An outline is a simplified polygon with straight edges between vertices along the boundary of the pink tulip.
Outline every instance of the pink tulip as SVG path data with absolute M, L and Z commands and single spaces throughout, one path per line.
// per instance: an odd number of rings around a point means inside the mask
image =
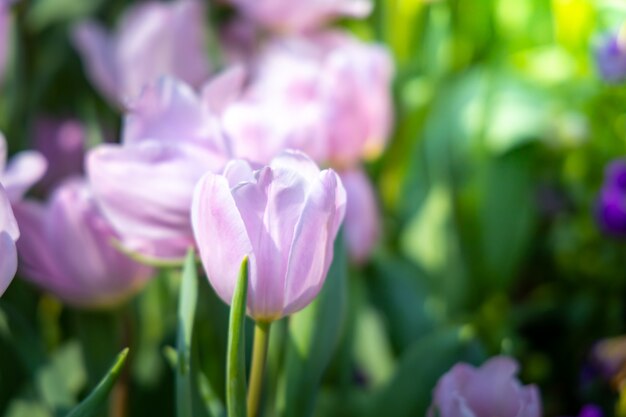
M 205 39 L 204 20 L 205 13 L 203 3 L 199 0 L 180 0 L 169 3 L 153 1 L 140 4 L 131 8 L 125 13 L 119 26 L 114 34 L 108 34 L 100 24 L 90 21 L 79 24 L 74 31 L 74 43 L 82 56 L 89 75 L 96 86 L 109 100 L 123 107 L 128 99 L 138 96 L 145 84 L 152 83 L 162 76 L 169 75 L 177 77 L 194 86 L 199 86 L 205 81 L 210 72 Z
M 16 204 L 15 213 L 21 227 L 22 235 L 17 243 L 20 259 L 20 268 L 25 278 L 70 304 L 83 307 L 103 307 L 117 303 L 137 291 L 152 275 L 152 270 L 131 260 L 112 246 L 113 240 L 120 238 L 103 217 L 96 205 L 89 187 L 85 181 L 75 178 L 63 183 L 54 193 L 47 205 L 26 201 Z
M 20 233 L 7 195 L 1 184 L 0 186 L 0 296 L 4 293 L 15 274 L 17 267 L 17 254 L 15 245 L 15 241 L 19 238 Z
M 220 173 L 230 156 L 229 146 L 222 135 L 211 106 L 219 106 L 218 100 L 208 93 L 206 97 L 198 97 L 189 86 L 169 78 L 165 78 L 146 89 L 140 98 L 131 105 L 131 111 L 125 120 L 122 144 L 101 145 L 90 152 L 87 158 L 87 170 L 95 196 L 104 214 L 116 230 L 123 235 L 123 244 L 130 250 L 161 259 L 180 259 L 194 242 L 189 216 L 194 186 L 200 177 L 208 171 Z M 207 89 L 222 90 L 210 84 Z
M 382 151 L 390 133 L 392 109 L 390 91 L 392 64 L 389 54 L 382 47 L 364 44 L 349 36 L 338 32 L 328 32 L 320 34 L 276 40 L 268 46 L 256 63 L 249 86 L 237 102 L 226 109 L 223 119 L 224 128 L 233 141 L 234 151 L 237 156 L 265 164 L 282 149 L 290 148 L 304 151 L 319 163 L 326 163 L 343 168 L 356 165 L 360 160 L 375 157 Z
M 83 174 L 83 164 L 85 153 L 85 129 L 78 121 L 69 119 L 56 119 L 46 117 L 38 119 L 35 128 L 34 148 L 40 152 L 48 162 L 48 168 L 39 185 L 45 190 L 51 190 L 64 179 L 73 176 Z
M 479 368 L 463 363 L 456 364 L 448 373 L 441 377 L 435 389 L 433 402 L 428 416 L 453 417 L 540 417 L 542 413 L 540 394 L 535 385 L 524 386 L 514 377 L 518 370 L 518 363 L 509 357 L 499 356 L 490 359 Z
M 317 28 L 336 17 L 342 16 L 363 17 L 370 13 L 372 6 L 370 0 L 240 0 L 228 0 L 249 19 L 258 23 L 263 26 L 282 32 L 293 31 L 303 31 Z
M 210 172 L 202 177 L 195 189 L 191 214 L 193 228 L 202 261 L 209 279 L 219 296 L 227 303 L 231 302 L 241 263 L 245 256 L 249 256 L 249 271 L 248 312 L 257 321 L 271 321 L 303 309 L 315 298 L 324 283 L 333 255 L 333 244 L 345 212 L 345 191 L 337 174 L 331 170 L 320 171 L 314 162 L 302 153 L 286 152 L 272 160 L 271 164 L 256 171 L 244 160 L 234 160 L 227 165 L 222 176 Z
M 31 186 L 41 179 L 45 173 L 47 168 L 47 163 L 45 159 L 39 152 L 33 151 L 24 151 L 17 154 L 7 163 L 7 144 L 4 136 L 0 133 L 0 183 L 4 188 L 11 202 L 15 202 L 21 199 Z
M 346 213 L 344 225 L 344 235 L 346 239 L 347 248 L 351 258 L 357 263 L 363 263 L 369 256 L 377 242 L 380 232 L 380 215 L 375 192 L 369 179 L 362 169 L 355 169 L 340 172 L 341 179 L 346 191 L 347 198 Z

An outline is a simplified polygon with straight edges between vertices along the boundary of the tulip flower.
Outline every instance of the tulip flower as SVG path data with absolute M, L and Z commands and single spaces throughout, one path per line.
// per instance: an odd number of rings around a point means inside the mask
M 317 0 L 313 1 L 307 0 L 228 0 L 245 16 L 261 25 L 281 32 L 294 31 L 303 31 L 317 28 L 335 17 L 343 16 L 364 17 L 370 13 L 372 6 L 370 0 Z
M 518 368 L 517 362 L 510 357 L 500 356 L 489 359 L 479 369 L 464 363 L 457 364 L 439 380 L 434 391 L 433 401 L 428 416 L 451 417 L 540 417 L 542 412 L 539 390 L 534 385 L 524 386 L 515 378 Z
M 154 82 L 163 75 L 174 76 L 194 86 L 198 86 L 206 80 L 210 72 L 205 39 L 203 3 L 199 0 L 179 0 L 170 3 L 153 1 L 140 4 L 131 8 L 125 13 L 119 26 L 114 34 L 108 34 L 101 25 L 92 21 L 83 22 L 76 27 L 73 33 L 74 42 L 83 59 L 91 80 L 106 98 L 124 108 L 126 100 L 136 97 L 145 84 Z
M 105 307 L 119 302 L 137 291 L 153 275 L 151 268 L 138 264 L 112 246 L 112 241 L 121 238 L 111 227 L 98 209 L 88 184 L 82 179 L 74 178 L 66 181 L 55 191 L 47 205 L 26 200 L 15 205 L 15 214 L 21 227 L 22 235 L 17 243 L 22 273 L 26 279 L 70 304 L 81 307 Z
M 617 83 L 626 79 L 626 29 L 622 28 L 619 32 L 606 36 L 596 48 L 595 54 L 596 64 L 601 77 L 606 81 L 610 83 Z
M 326 32 L 320 34 L 279 39 L 270 44 L 257 61 L 249 85 L 236 103 L 229 106 L 224 112 L 223 127 L 233 142 L 235 155 L 264 164 L 283 149 L 298 149 L 310 155 L 315 161 L 340 168 L 347 168 L 358 164 L 359 160 L 375 158 L 382 151 L 390 133 L 392 109 L 390 91 L 392 64 L 388 52 L 380 46 L 364 44 L 348 35 L 337 32 Z
M 605 171 L 605 178 L 596 203 L 596 218 L 600 228 L 606 233 L 618 237 L 626 237 L 626 160 L 616 160 L 609 164 Z
M 345 188 L 347 197 L 346 212 L 344 226 L 344 234 L 346 241 L 348 252 L 353 261 L 357 263 L 362 263 L 367 259 L 374 247 L 378 239 L 380 232 L 380 215 L 376 198 L 375 192 L 367 176 L 362 169 L 356 169 L 352 170 L 339 172 L 343 184 Z
M 56 119 L 45 117 L 38 120 L 35 126 L 34 148 L 42 154 L 48 162 L 48 169 L 39 184 L 44 190 L 51 190 L 66 178 L 83 174 L 83 165 L 85 153 L 85 129 L 78 121 L 70 119 Z
M 258 321 L 269 322 L 303 309 L 316 297 L 324 282 L 333 257 L 333 244 L 345 213 L 346 197 L 339 176 L 332 170 L 320 171 L 314 162 L 302 153 L 286 152 L 272 160 L 269 166 L 256 170 L 243 160 L 230 161 L 223 174 L 207 173 L 198 183 L 194 193 L 191 216 L 193 229 L 202 261 L 209 279 L 219 296 L 227 303 L 231 302 L 241 262 L 245 256 L 249 257 L 249 284 L 247 304 L 249 315 Z
M 40 180 L 45 173 L 47 168 L 47 163 L 45 159 L 39 152 L 33 151 L 24 151 L 17 154 L 9 161 L 7 161 L 7 144 L 4 136 L 0 133 L 0 183 L 4 188 L 10 201 L 13 202 L 20 200 L 30 187 Z
M 17 223 L 12 210 L 10 202 L 4 188 L 0 184 L 0 296 L 4 293 L 15 274 L 17 267 L 17 254 L 15 245 L 15 241 L 18 239 L 20 234 Z
M 142 255 L 163 260 L 177 260 L 183 258 L 188 248 L 195 245 L 189 215 L 194 187 L 199 178 L 208 171 L 221 172 L 230 156 L 228 147 L 210 108 L 219 100 L 208 97 L 201 98 L 188 86 L 171 78 L 165 78 L 147 88 L 137 101 L 131 104 L 130 111 L 125 120 L 122 144 L 106 144 L 98 146 L 88 154 L 86 167 L 95 197 L 105 216 L 115 229 L 124 236 L 123 246 Z M 210 85 L 206 89 L 221 90 Z

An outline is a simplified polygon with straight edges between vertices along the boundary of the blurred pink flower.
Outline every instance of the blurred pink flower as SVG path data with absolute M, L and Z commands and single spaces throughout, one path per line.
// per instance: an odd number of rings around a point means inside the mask
M 82 179 L 75 178 L 64 182 L 53 194 L 48 204 L 44 205 L 26 200 L 15 205 L 15 213 L 21 228 L 22 234 L 17 244 L 20 260 L 20 269 L 26 279 L 70 304 L 83 307 L 103 307 L 117 303 L 137 291 L 152 275 L 152 269 L 134 262 L 112 246 L 112 241 L 119 238 L 97 208 L 88 184 Z
M 242 12 L 246 17 L 260 25 L 282 32 L 311 30 L 319 27 L 334 18 L 342 16 L 365 17 L 371 12 L 372 5 L 370 0 L 227 0 Z
M 346 213 L 344 225 L 344 233 L 346 240 L 348 251 L 352 260 L 358 263 L 362 263 L 366 261 L 376 244 L 380 234 L 380 216 L 375 191 L 366 173 L 360 168 L 350 170 L 339 172 L 341 179 L 346 191 L 347 198 Z
M 463 363 L 456 364 L 448 373 L 441 377 L 434 391 L 433 402 L 428 416 L 451 417 L 541 417 L 542 411 L 540 395 L 536 385 L 522 386 L 515 376 L 518 371 L 518 363 L 510 357 L 499 356 L 490 359 L 479 368 Z
M 196 87 L 201 85 L 209 76 L 210 70 L 205 39 L 204 4 L 199 0 L 178 0 L 170 3 L 153 1 L 140 4 L 129 9 L 122 18 L 118 28 L 114 34 L 108 34 L 100 24 L 90 21 L 83 22 L 76 27 L 73 33 L 74 43 L 82 56 L 90 78 L 103 95 L 113 102 L 123 107 L 128 99 L 136 97 L 144 86 L 165 75 L 174 76 Z
M 241 262 L 247 254 L 250 260 L 249 271 L 248 313 L 256 320 L 271 321 L 293 313 L 305 307 L 316 297 L 324 282 L 333 257 L 333 244 L 345 212 L 345 191 L 337 174 L 331 170 L 320 171 L 314 162 L 302 153 L 286 152 L 274 159 L 269 165 L 255 171 L 248 163 L 242 160 L 231 161 L 226 167 L 223 176 L 209 173 L 199 181 L 194 193 L 192 209 L 192 223 L 201 258 L 210 281 L 219 296 L 227 303 L 231 302 Z
M 233 141 L 234 151 L 237 156 L 265 164 L 284 148 L 301 149 L 318 162 L 342 168 L 356 165 L 361 159 L 376 157 L 383 149 L 390 133 L 392 114 L 390 84 L 393 70 L 390 56 L 382 46 L 364 44 L 346 34 L 338 32 L 326 32 L 321 34 L 275 40 L 265 50 L 257 61 L 249 85 L 239 100 L 225 111 L 223 121 L 224 129 Z
M 176 259 L 184 257 L 186 251 L 194 242 L 189 216 L 194 186 L 200 177 L 208 171 L 220 172 L 230 157 L 229 146 L 222 134 L 212 108 L 220 107 L 220 100 L 212 95 L 223 92 L 219 84 L 225 81 L 222 76 L 206 87 L 207 95 L 200 97 L 189 86 L 170 78 L 164 78 L 147 88 L 137 101 L 131 104 L 130 111 L 125 120 L 122 145 L 108 144 L 98 146 L 87 155 L 87 170 L 95 196 L 104 214 L 116 230 L 123 234 L 123 243 L 130 250 L 161 259 Z
M 58 119 L 43 117 L 36 122 L 33 147 L 43 155 L 49 164 L 47 170 L 39 185 L 45 190 L 51 190 L 63 180 L 68 177 L 82 174 L 85 154 L 85 131 L 81 123 L 76 120 L 68 119 Z
M 17 267 L 17 254 L 15 245 L 15 241 L 18 239 L 20 234 L 17 223 L 12 210 L 11 204 L 5 191 L 0 183 L 0 296 L 4 293 L 15 274 Z
M 13 202 L 20 200 L 30 187 L 40 180 L 45 173 L 47 168 L 47 163 L 45 159 L 39 152 L 33 151 L 23 151 L 15 155 L 11 160 L 7 162 L 7 143 L 3 135 L 0 133 L 0 183 L 4 188 L 10 201 Z

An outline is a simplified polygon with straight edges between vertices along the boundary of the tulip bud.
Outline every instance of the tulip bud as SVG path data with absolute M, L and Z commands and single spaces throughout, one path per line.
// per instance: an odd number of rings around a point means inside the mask
M 169 75 L 179 78 L 194 86 L 198 86 L 205 81 L 209 74 L 209 64 L 207 59 L 204 24 L 204 7 L 200 0 L 179 0 L 170 3 L 153 1 L 134 6 L 125 13 L 115 34 L 108 34 L 101 25 L 92 21 L 83 22 L 76 27 L 73 34 L 74 42 L 84 61 L 88 74 L 92 81 L 105 97 L 124 108 L 127 100 L 138 95 L 145 84 L 152 83 L 162 76 Z
M 271 43 L 256 62 L 256 70 L 240 100 L 226 109 L 223 119 L 224 129 L 232 140 L 235 156 L 265 164 L 283 149 L 297 149 L 306 153 L 317 162 L 343 169 L 357 165 L 360 160 L 377 157 L 384 148 L 390 132 L 392 117 L 390 86 L 393 71 L 391 58 L 383 47 L 365 44 L 343 33 L 330 31 L 313 35 L 278 39 Z
M 452 369 L 440 378 L 434 391 L 434 397 L 428 416 L 451 417 L 462 417 L 466 416 L 481 417 L 540 417 L 542 412 L 539 390 L 534 385 L 524 386 L 515 378 L 518 368 L 517 362 L 511 358 L 503 356 L 498 356 L 490 359 L 479 368 L 463 363 L 456 364 Z
M 22 235 L 17 244 L 21 263 L 20 268 L 25 278 L 70 304 L 83 307 L 102 307 L 117 303 L 137 291 L 152 275 L 152 269 L 136 263 L 120 252 L 112 244 L 113 240 L 120 238 L 104 218 L 97 207 L 87 183 L 79 179 L 71 179 L 61 185 L 53 194 L 49 203 L 45 205 L 25 200 L 15 206 L 15 213 L 21 227 Z
M 345 191 L 337 174 L 331 170 L 321 171 L 304 153 L 286 152 L 272 160 L 271 164 L 255 171 L 243 160 L 230 161 L 222 175 L 208 173 L 197 183 L 192 204 L 192 223 L 201 258 L 209 280 L 223 301 L 231 302 L 241 262 L 245 256 L 249 256 L 249 285 L 247 303 L 249 315 L 258 321 L 272 321 L 293 313 L 304 308 L 316 297 L 324 282 L 333 257 L 333 244 L 344 216 L 346 200 Z
M 370 13 L 372 6 L 370 0 L 324 0 L 320 1 L 296 0 L 228 0 L 249 19 L 258 23 L 263 26 L 282 32 L 289 31 L 301 31 L 315 29 L 335 17 L 343 16 L 364 17 Z
M 214 117 L 200 97 L 188 86 L 172 79 L 164 78 L 154 85 L 147 88 L 137 102 L 133 104 L 125 120 L 122 144 L 107 144 L 98 146 L 89 153 L 87 159 L 87 170 L 94 194 L 106 218 L 123 237 L 123 245 L 129 250 L 151 257 L 162 259 L 181 259 L 194 243 L 189 214 L 194 187 L 200 177 L 208 171 L 221 172 L 229 157 L 228 145 L 215 124 Z
M 15 241 L 18 239 L 20 234 L 17 223 L 12 210 L 10 202 L 4 188 L 0 184 L 0 296 L 3 294 L 14 276 L 17 268 L 17 254 L 15 245 Z
M 15 202 L 21 199 L 31 186 L 41 179 L 47 168 L 47 162 L 43 156 L 38 152 L 34 151 L 24 151 L 17 154 L 7 164 L 7 144 L 4 136 L 0 133 L 0 183 L 4 188 L 11 202 Z

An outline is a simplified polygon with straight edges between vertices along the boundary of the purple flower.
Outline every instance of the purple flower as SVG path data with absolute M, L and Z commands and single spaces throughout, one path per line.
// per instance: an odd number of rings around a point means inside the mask
M 33 151 L 24 151 L 17 154 L 7 163 L 7 144 L 4 136 L 0 133 L 0 183 L 4 188 L 8 197 L 11 202 L 15 202 L 21 199 L 31 186 L 41 179 L 45 173 L 47 168 L 47 163 L 45 159 L 39 152 Z
M 20 268 L 25 278 L 70 304 L 83 307 L 104 307 L 117 303 L 137 291 L 152 275 L 152 269 L 134 262 L 112 246 L 112 240 L 120 238 L 105 219 L 97 207 L 88 184 L 82 179 L 71 179 L 64 183 L 55 191 L 47 205 L 24 200 L 15 205 L 15 213 L 20 225 L 22 234 L 17 244 L 20 260 Z
M 603 413 L 601 409 L 597 406 L 589 404 L 590 405 L 585 405 L 581 410 L 578 416 L 579 417 L 603 417 Z
M 518 363 L 510 357 L 500 356 L 490 359 L 479 368 L 463 363 L 456 364 L 450 371 L 440 378 L 435 389 L 429 416 L 450 417 L 540 417 L 542 412 L 539 390 L 534 385 L 522 386 L 515 376 L 518 370 Z
M 91 21 L 82 22 L 74 30 L 74 43 L 81 54 L 91 80 L 107 99 L 123 107 L 128 99 L 136 97 L 145 84 L 154 82 L 163 75 L 174 76 L 194 86 L 199 86 L 207 79 L 210 72 L 205 39 L 204 5 L 200 0 L 179 0 L 170 3 L 153 1 L 140 4 L 129 9 L 124 15 L 116 32 L 110 36 L 101 25 Z
M 17 223 L 12 210 L 11 204 L 5 191 L 0 183 L 0 296 L 3 294 L 14 276 L 17 268 L 17 254 L 15 245 L 15 241 L 18 239 L 20 234 Z
M 611 83 L 615 83 L 623 81 L 626 77 L 626 41 L 620 31 L 605 37 L 595 50 L 595 54 L 596 64 L 600 74 L 604 80 Z
M 610 163 L 605 170 L 605 178 L 596 203 L 596 218 L 599 225 L 604 232 L 614 236 L 621 237 L 626 235 L 626 160 L 617 160 Z
M 354 169 L 347 171 L 341 171 L 340 176 L 346 191 L 347 198 L 346 213 L 344 225 L 344 232 L 349 253 L 354 262 L 362 263 L 368 258 L 378 239 L 380 232 L 380 218 L 375 192 L 369 179 L 362 169 Z
M 224 128 L 233 141 L 234 151 L 237 156 L 264 164 L 284 149 L 297 149 L 306 153 L 319 163 L 329 163 L 333 166 L 343 168 L 356 165 L 361 159 L 375 157 L 382 151 L 389 136 L 392 119 L 390 84 L 392 73 L 392 61 L 387 51 L 380 46 L 368 45 L 340 32 L 327 32 L 314 35 L 293 37 L 275 40 L 264 51 L 256 62 L 249 85 L 238 101 L 227 108 L 223 118 Z
M 85 131 L 83 127 L 78 121 L 70 119 L 56 119 L 45 117 L 38 120 L 35 127 L 34 147 L 43 155 L 48 162 L 48 169 L 39 184 L 45 190 L 51 190 L 65 178 L 82 174 L 85 151 Z
M 601 375 L 607 379 L 612 379 L 620 374 L 623 374 L 626 363 L 626 336 L 619 336 L 601 340 L 595 344 L 591 352 L 591 361 L 595 368 L 600 371 Z
M 319 27 L 336 17 L 343 16 L 364 17 L 370 13 L 372 6 L 370 0 L 249 0 L 227 0 L 236 7 L 248 18 L 263 26 L 282 32 L 311 30 Z
M 345 191 L 337 174 L 331 170 L 320 171 L 314 162 L 302 153 L 288 152 L 276 158 L 269 165 L 255 171 L 247 162 L 240 160 L 231 161 L 226 167 L 223 175 L 208 173 L 199 181 L 194 194 L 192 209 L 192 224 L 203 264 L 209 279 L 219 296 L 227 303 L 231 302 L 241 263 L 245 256 L 249 256 L 249 271 L 248 313 L 256 320 L 271 321 L 303 309 L 316 297 L 324 282 L 333 257 L 333 245 L 345 211 Z
M 123 235 L 123 244 L 130 250 L 161 259 L 180 259 L 194 242 L 189 215 L 194 185 L 207 171 L 220 172 L 230 157 L 229 146 L 222 135 L 212 107 L 219 107 L 221 100 L 211 95 L 224 92 L 219 85 L 230 81 L 220 77 L 206 88 L 206 95 L 202 97 L 197 96 L 190 87 L 173 79 L 165 78 L 146 89 L 140 98 L 130 106 L 131 110 L 125 120 L 122 144 L 101 145 L 90 152 L 87 158 L 87 170 L 96 199 L 106 217 L 117 231 Z

